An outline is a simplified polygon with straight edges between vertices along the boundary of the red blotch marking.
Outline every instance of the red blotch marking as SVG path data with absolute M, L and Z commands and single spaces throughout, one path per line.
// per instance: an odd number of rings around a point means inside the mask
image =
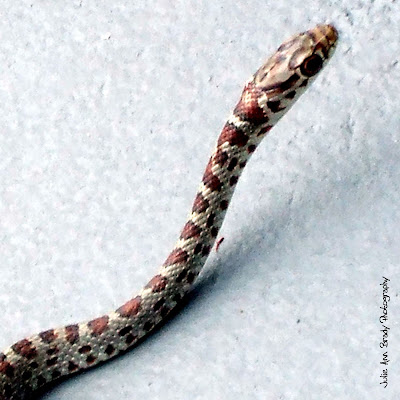
M 138 296 L 134 298 L 125 303 L 124 305 L 117 309 L 116 313 L 117 312 L 123 317 L 131 317 L 136 315 L 139 311 L 141 303 L 141 298 L 142 297 Z
M 46 343 L 49 344 L 53 342 L 53 341 L 57 339 L 57 335 L 52 328 L 51 330 L 49 330 L 39 333 L 39 337 Z
M 209 207 L 209 203 L 208 200 L 204 199 L 203 195 L 201 193 L 197 193 L 192 209 L 192 212 L 202 213 L 204 211 Z
M 218 139 L 218 145 L 220 146 L 226 142 L 228 142 L 231 146 L 235 145 L 239 147 L 242 147 L 246 145 L 249 139 L 249 137 L 243 132 L 231 124 L 227 123 L 226 123 Z
M 56 347 L 52 347 L 54 348 L 48 348 L 50 349 L 46 350 L 46 354 L 50 356 L 51 356 L 58 353 L 59 351 L 60 350 Z
M 76 324 L 72 325 L 70 325 L 65 327 L 66 340 L 71 344 L 73 344 L 77 342 L 79 338 L 79 326 Z
M 101 335 L 107 328 L 108 327 L 109 317 L 106 315 L 103 316 L 95 319 L 88 322 L 88 326 L 92 331 L 92 335 L 95 336 Z
M 258 124 L 268 121 L 268 117 L 264 113 L 262 109 L 259 105 L 257 100 L 262 92 L 260 89 L 255 86 L 254 82 L 250 82 L 244 89 L 241 98 L 239 102 L 236 106 L 233 113 L 241 119 L 247 121 L 251 123 Z
M 167 279 L 161 275 L 155 275 L 148 283 L 146 286 L 146 288 L 150 288 L 153 292 L 159 292 L 165 289 L 167 283 Z
M 212 171 L 212 168 L 214 164 L 211 158 L 210 158 L 203 176 L 202 180 L 205 186 L 209 187 L 212 191 L 220 191 L 222 184 L 218 177 L 216 177 Z
M 186 251 L 180 248 L 175 248 L 170 254 L 166 260 L 163 265 L 167 266 L 179 263 L 183 263 L 187 261 L 188 257 L 188 255 Z
M 28 359 L 32 359 L 37 356 L 37 351 L 36 349 L 28 339 L 24 339 L 12 345 L 12 349 L 18 354 Z
M 200 229 L 196 224 L 191 221 L 188 221 L 185 225 L 180 236 L 183 239 L 189 239 L 193 237 L 198 237 L 200 234 Z
M 226 162 L 228 159 L 228 154 L 220 149 L 219 148 L 213 157 L 215 163 L 221 165 L 219 166 L 223 166 Z
M 5 361 L 5 356 L 3 353 L 1 358 L 0 356 L 0 374 L 6 375 L 8 378 L 12 378 L 14 376 L 14 372 L 15 368 L 7 361 Z M 4 355 L 4 359 L 3 357 Z

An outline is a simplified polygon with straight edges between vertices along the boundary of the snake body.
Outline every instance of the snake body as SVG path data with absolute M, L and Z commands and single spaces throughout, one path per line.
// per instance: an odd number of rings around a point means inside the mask
M 89 321 L 48 330 L 19 341 L 0 353 L 0 400 L 30 399 L 39 388 L 60 378 L 94 366 L 115 356 L 131 347 L 165 319 L 170 312 L 179 304 L 194 282 L 212 249 L 239 177 L 249 158 L 263 138 L 305 90 L 332 55 L 337 39 L 337 31 L 330 25 L 318 25 L 312 29 L 294 36 L 282 44 L 275 53 L 251 78 L 246 84 L 240 99 L 223 128 L 206 168 L 189 217 L 176 244 L 159 271 L 138 294 L 114 311 Z

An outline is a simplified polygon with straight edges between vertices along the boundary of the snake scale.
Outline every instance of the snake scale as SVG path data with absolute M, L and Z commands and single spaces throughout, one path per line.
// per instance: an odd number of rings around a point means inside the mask
M 189 217 L 182 230 L 178 241 L 158 272 L 137 295 L 112 312 L 89 321 L 48 330 L 19 341 L 0 353 L 0 400 L 31 399 L 41 387 L 60 378 L 94 366 L 127 350 L 163 321 L 179 303 L 192 286 L 213 246 L 238 180 L 247 162 L 263 138 L 301 95 L 332 55 L 338 37 L 336 29 L 330 25 L 318 25 L 312 29 L 294 36 L 282 44 L 273 56 L 267 60 L 246 84 L 240 99 L 224 126 L 206 168 Z

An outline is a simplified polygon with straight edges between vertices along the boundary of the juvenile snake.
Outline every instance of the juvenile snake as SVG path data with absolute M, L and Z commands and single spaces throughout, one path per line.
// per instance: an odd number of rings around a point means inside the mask
M 267 60 L 246 84 L 240 99 L 223 128 L 206 168 L 189 217 L 176 244 L 159 271 L 138 294 L 113 312 L 86 322 L 47 330 L 19 341 L 0 353 L 0 400 L 30 399 L 38 389 L 63 376 L 72 374 L 112 358 L 131 347 L 165 319 L 189 290 L 205 262 L 214 244 L 238 180 L 249 158 L 263 138 L 301 95 L 332 55 L 337 39 L 337 31 L 330 25 L 319 25 L 312 29 L 294 36 L 282 44 L 271 58 Z

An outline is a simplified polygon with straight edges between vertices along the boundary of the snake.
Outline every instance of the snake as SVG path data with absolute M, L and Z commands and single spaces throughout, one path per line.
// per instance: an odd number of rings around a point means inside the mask
M 158 271 L 143 288 L 140 292 L 114 311 L 88 321 L 47 330 L 18 341 L 0 353 L 0 400 L 26 400 L 38 395 L 38 390 L 46 390 L 49 384 L 99 364 L 127 351 L 163 322 L 183 301 L 192 287 L 214 245 L 239 178 L 249 159 L 265 136 L 309 86 L 331 57 L 336 46 L 338 33 L 332 24 L 319 24 L 313 28 L 293 36 L 282 44 L 245 84 L 241 97 L 225 123 L 206 167 L 189 215 L 176 244 Z

